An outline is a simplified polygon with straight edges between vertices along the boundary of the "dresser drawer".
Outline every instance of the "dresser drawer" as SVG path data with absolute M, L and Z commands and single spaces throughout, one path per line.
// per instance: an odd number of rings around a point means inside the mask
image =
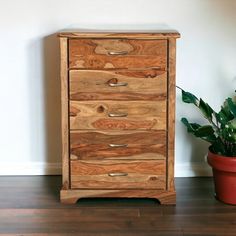
M 71 188 L 86 189 L 165 189 L 166 184 L 165 182 L 166 166 L 166 162 L 163 160 L 144 160 L 146 161 L 139 160 L 131 161 L 125 160 L 121 161 L 115 160 L 100 160 L 98 161 L 71 161 Z
M 166 130 L 166 101 L 147 101 L 122 101 L 118 102 L 114 101 L 70 101 L 70 129 L 86 129 L 119 130 L 131 130 L 136 129 L 153 130 L 151 129 Z
M 158 70 L 118 70 L 114 71 L 80 70 L 70 70 L 70 99 L 73 100 L 138 100 L 166 100 L 167 84 L 167 72 Z
M 89 68 L 93 69 L 126 68 L 144 68 L 157 67 L 161 69 L 166 69 L 167 65 L 167 40 L 139 40 L 117 39 L 69 39 L 69 68 Z
M 93 131 L 81 130 L 79 131 L 70 131 L 70 158 L 74 160 L 85 160 L 108 159 L 166 159 L 166 131 L 99 131 Z

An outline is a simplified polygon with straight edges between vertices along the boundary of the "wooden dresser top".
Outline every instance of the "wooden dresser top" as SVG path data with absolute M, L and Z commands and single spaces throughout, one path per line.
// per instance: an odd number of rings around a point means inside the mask
M 58 34 L 59 37 L 72 38 L 114 38 L 135 39 L 160 39 L 175 38 L 179 38 L 180 34 L 176 31 L 172 30 L 168 30 L 144 31 L 94 31 L 96 30 L 90 31 L 80 31 L 75 30 L 71 31 L 63 31 L 59 33 Z

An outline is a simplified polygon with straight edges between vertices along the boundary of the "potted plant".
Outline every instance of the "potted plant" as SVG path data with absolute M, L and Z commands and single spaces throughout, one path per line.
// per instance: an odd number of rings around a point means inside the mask
M 187 92 L 182 89 L 178 87 L 182 92 L 182 102 L 189 103 L 195 105 L 206 120 L 208 124 L 202 125 L 195 123 L 191 123 L 185 118 L 181 119 L 182 123 L 186 126 L 188 132 L 191 133 L 197 137 L 202 139 L 210 144 L 209 147 L 207 159 L 210 166 L 212 167 L 214 180 L 216 197 L 220 200 L 226 203 L 231 204 L 236 204 L 236 99 L 230 97 L 225 100 L 219 112 L 214 111 L 211 106 L 210 106 L 200 98 L 201 99 L 197 98 L 194 94 Z

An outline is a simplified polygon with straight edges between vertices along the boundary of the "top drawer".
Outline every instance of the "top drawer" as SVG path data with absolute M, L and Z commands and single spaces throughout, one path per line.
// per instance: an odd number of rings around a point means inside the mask
M 69 39 L 69 67 L 72 69 L 81 69 L 85 68 L 90 69 L 106 69 L 119 68 L 123 69 L 134 68 L 158 68 L 166 71 L 167 61 L 167 40 L 138 40 L 116 39 Z

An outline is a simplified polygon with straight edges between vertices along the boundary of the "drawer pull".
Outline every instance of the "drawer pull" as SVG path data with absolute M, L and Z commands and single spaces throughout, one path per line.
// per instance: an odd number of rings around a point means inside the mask
M 108 116 L 111 117 L 126 117 L 129 115 L 126 113 L 108 113 Z
M 127 144 L 109 144 L 109 147 L 127 147 L 129 145 Z
M 112 177 L 123 176 L 127 176 L 128 174 L 129 173 L 119 172 L 114 172 L 112 173 L 108 173 L 108 176 Z
M 128 51 L 111 51 L 107 53 L 110 55 L 124 55 L 128 54 Z
M 111 83 L 110 81 L 109 86 L 112 87 L 117 87 L 126 86 L 129 84 L 127 83 Z

